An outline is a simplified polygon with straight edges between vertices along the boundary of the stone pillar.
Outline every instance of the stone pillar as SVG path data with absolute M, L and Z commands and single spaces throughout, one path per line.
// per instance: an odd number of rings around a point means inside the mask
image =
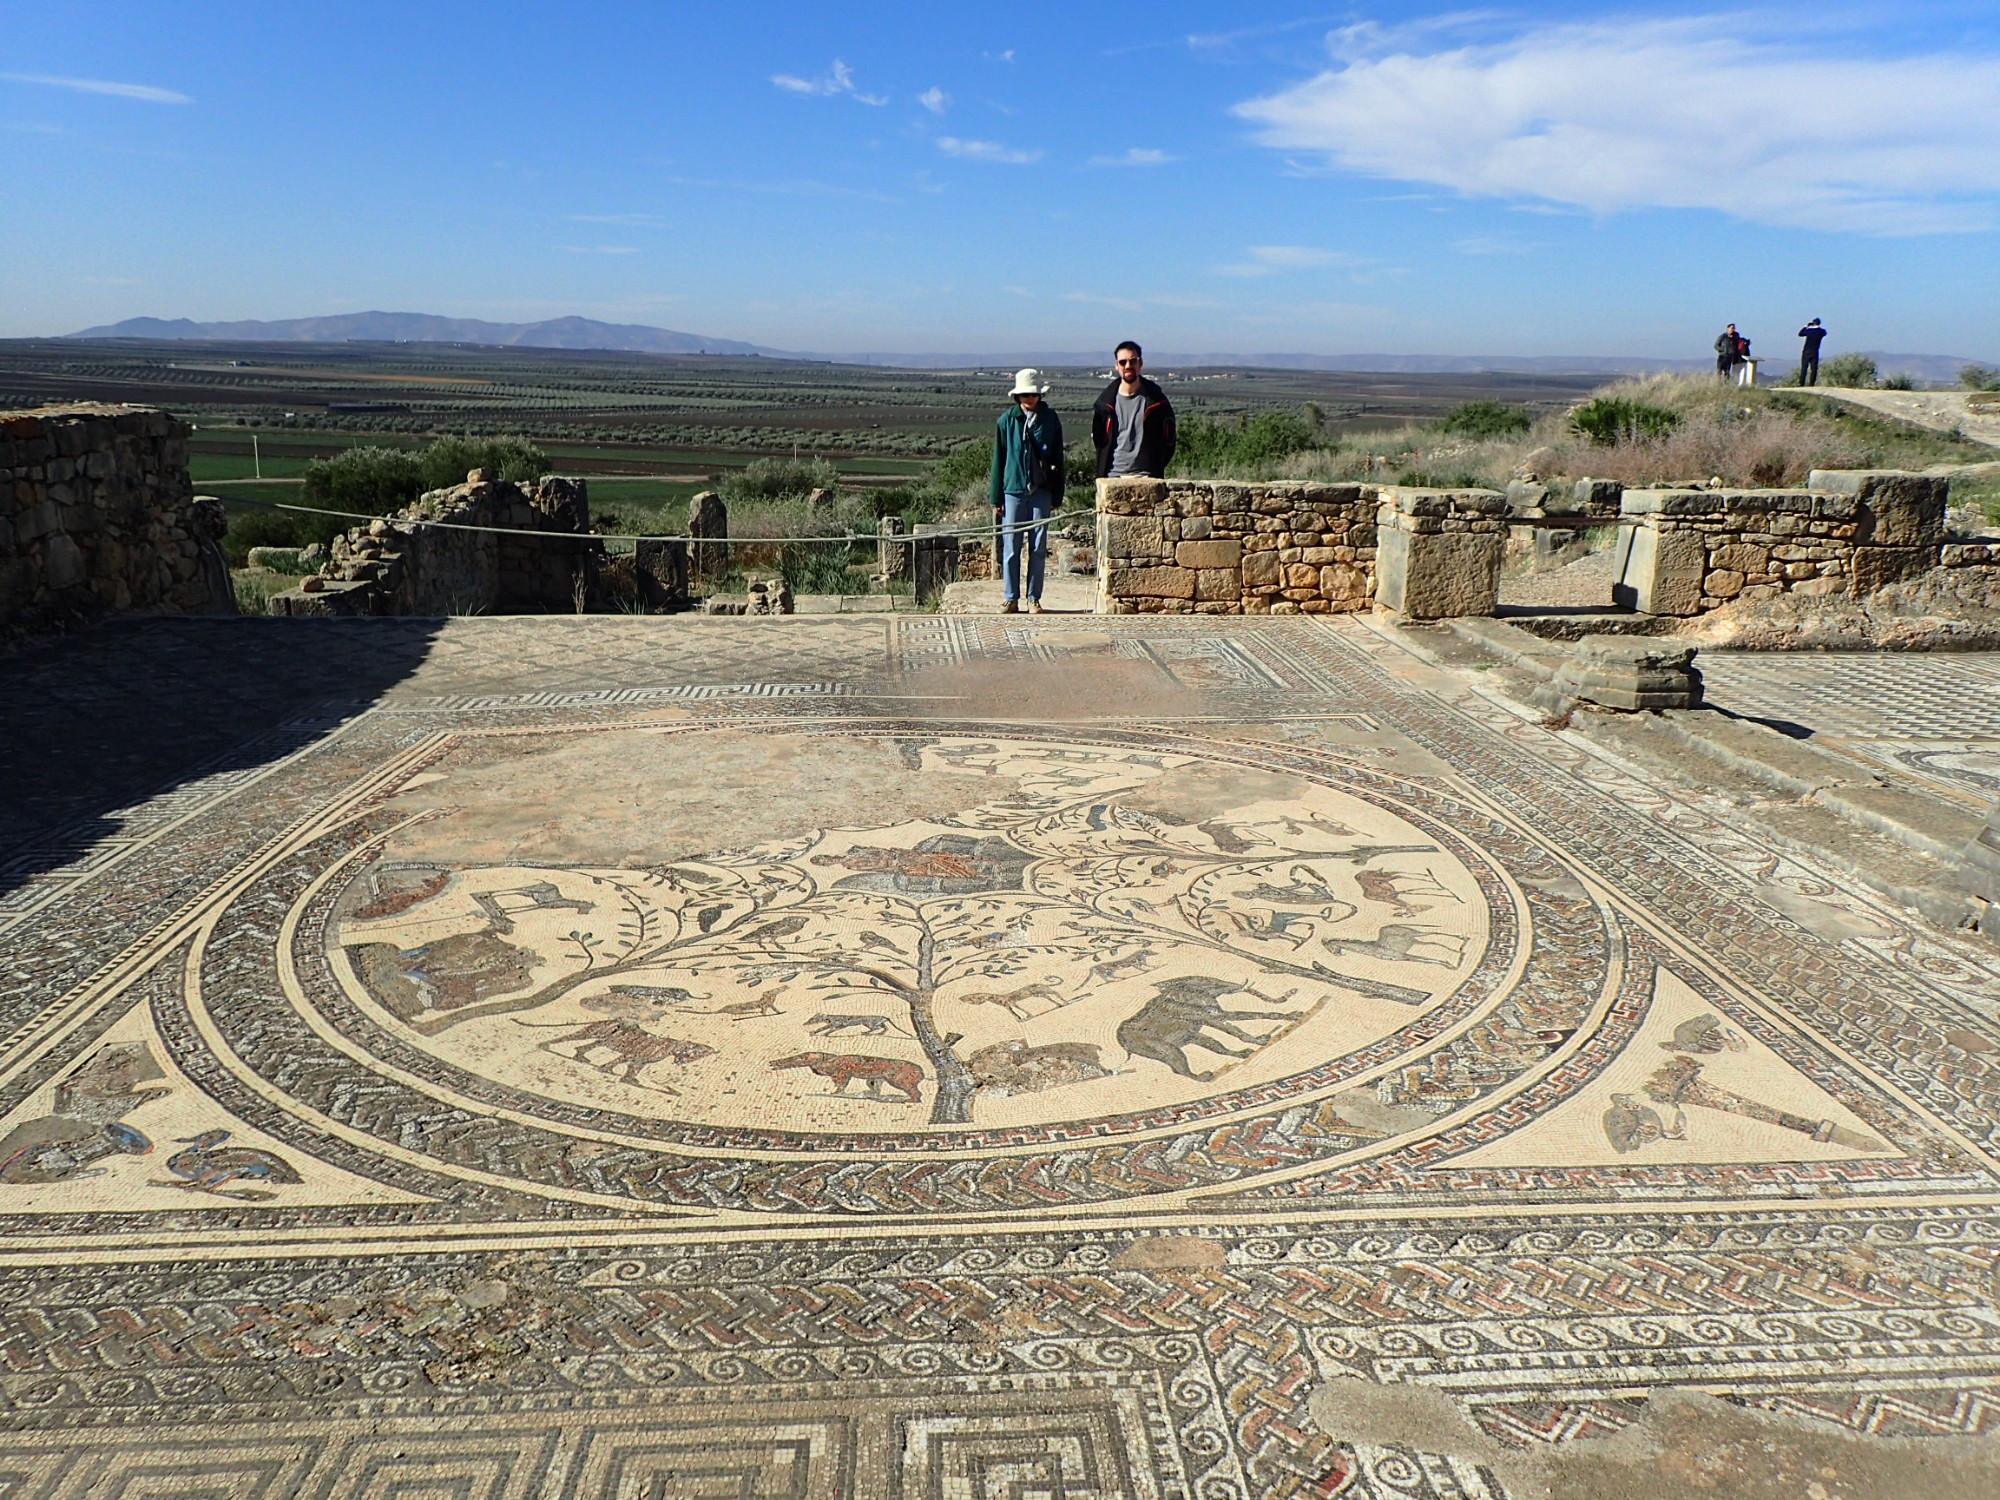
M 932 534 L 920 528 L 912 544 L 912 567 L 916 598 L 922 603 L 939 597 L 945 584 L 955 581 L 958 576 L 959 540 L 956 536 Z
M 721 496 L 716 491 L 703 491 L 694 496 L 690 511 L 689 532 L 694 541 L 691 560 L 694 574 L 705 581 L 719 580 L 728 573 L 727 510 Z
M 1699 612 L 1707 559 L 1706 544 L 1694 518 L 1719 515 L 1723 508 L 1723 497 L 1711 491 L 1637 490 L 1624 493 L 1620 510 L 1631 536 L 1619 542 L 1620 575 L 1612 590 L 1616 605 L 1649 614 L 1691 616 Z
M 888 515 L 880 518 L 878 524 L 878 574 L 885 580 L 905 577 L 908 573 L 908 544 L 900 540 L 905 532 L 905 523 L 900 516 Z
M 1505 535 L 1506 497 L 1498 492 L 1479 490 L 1443 491 L 1384 486 L 1377 514 L 1377 603 L 1413 619 L 1436 619 L 1460 616 L 1490 616 L 1495 614 Z
M 672 609 L 685 609 L 690 601 L 689 544 L 680 538 L 641 538 L 636 542 L 634 559 L 642 590 L 650 585 L 652 596 L 645 601 L 650 605 Z

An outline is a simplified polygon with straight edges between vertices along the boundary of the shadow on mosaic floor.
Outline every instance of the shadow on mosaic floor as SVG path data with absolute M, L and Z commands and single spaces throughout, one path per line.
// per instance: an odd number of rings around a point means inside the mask
M 129 829 L 117 813 L 138 801 L 220 778 L 232 782 L 323 737 L 420 667 L 444 622 L 426 619 L 329 621 L 128 617 L 25 648 L 5 659 L 0 706 L 0 896 Z

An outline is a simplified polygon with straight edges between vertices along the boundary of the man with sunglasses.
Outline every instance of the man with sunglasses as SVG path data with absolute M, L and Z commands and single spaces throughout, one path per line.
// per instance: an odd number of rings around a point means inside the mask
M 1092 414 L 1092 435 L 1097 457 L 1096 473 L 1100 477 L 1144 476 L 1162 478 L 1173 456 L 1176 443 L 1175 417 L 1169 399 L 1154 381 L 1142 377 L 1143 357 L 1139 344 L 1127 341 L 1118 345 L 1113 358 L 1118 377 L 1097 397 Z

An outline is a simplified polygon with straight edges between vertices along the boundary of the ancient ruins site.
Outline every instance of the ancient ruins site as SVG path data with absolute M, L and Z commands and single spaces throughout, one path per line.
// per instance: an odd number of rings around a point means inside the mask
M 1 689 L 0 1492 L 45 1498 L 125 1495 L 1226 1500 L 1988 1493 L 2000 1401 L 2000 814 L 2000 652 L 1729 652 L 1690 632 L 1748 590 L 1861 609 L 1906 579 L 1988 577 L 1992 547 L 1945 533 L 1946 483 L 1933 475 L 1820 471 L 1793 491 L 1581 485 L 1520 495 L 1389 486 L 1122 480 L 1099 486 L 1092 568 L 1057 613 L 1003 616 L 968 575 L 949 609 L 753 618 L 591 610 L 586 486 L 475 477 L 339 541 L 326 565 L 261 618 L 231 614 L 211 524 L 164 415 L 93 408 L 9 419 L 13 599 L 98 617 L 14 648 Z M 1498 601 L 1507 535 L 1615 525 L 1623 610 L 1534 620 Z M 646 552 L 663 590 L 700 591 L 717 539 Z

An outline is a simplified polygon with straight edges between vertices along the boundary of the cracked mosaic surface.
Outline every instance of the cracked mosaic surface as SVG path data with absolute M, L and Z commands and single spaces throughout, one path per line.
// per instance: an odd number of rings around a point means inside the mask
M 236 1495 L 383 1495 L 422 1481 L 481 1496 L 1507 1496 L 1506 1454 L 1546 1454 L 1631 1429 L 1655 1392 L 1689 1390 L 1832 1432 L 1951 1441 L 2000 1427 L 2000 966 L 1628 773 L 1364 621 L 903 618 L 816 622 L 487 620 L 275 631 L 175 624 L 72 644 L 105 677 L 82 702 L 19 699 L 26 732 L 102 739 L 105 715 L 139 714 L 187 749 L 136 748 L 50 806 L 10 813 L 0 936 L 0 1493 L 94 1496 L 200 1476 Z M 1321 1424 L 1313 1396 L 1352 1381 L 1445 1393 L 1478 1442 L 1402 1441 Z M 357 659 L 381 646 L 365 693 L 303 662 Z M 206 673 L 236 694 L 178 734 Z

